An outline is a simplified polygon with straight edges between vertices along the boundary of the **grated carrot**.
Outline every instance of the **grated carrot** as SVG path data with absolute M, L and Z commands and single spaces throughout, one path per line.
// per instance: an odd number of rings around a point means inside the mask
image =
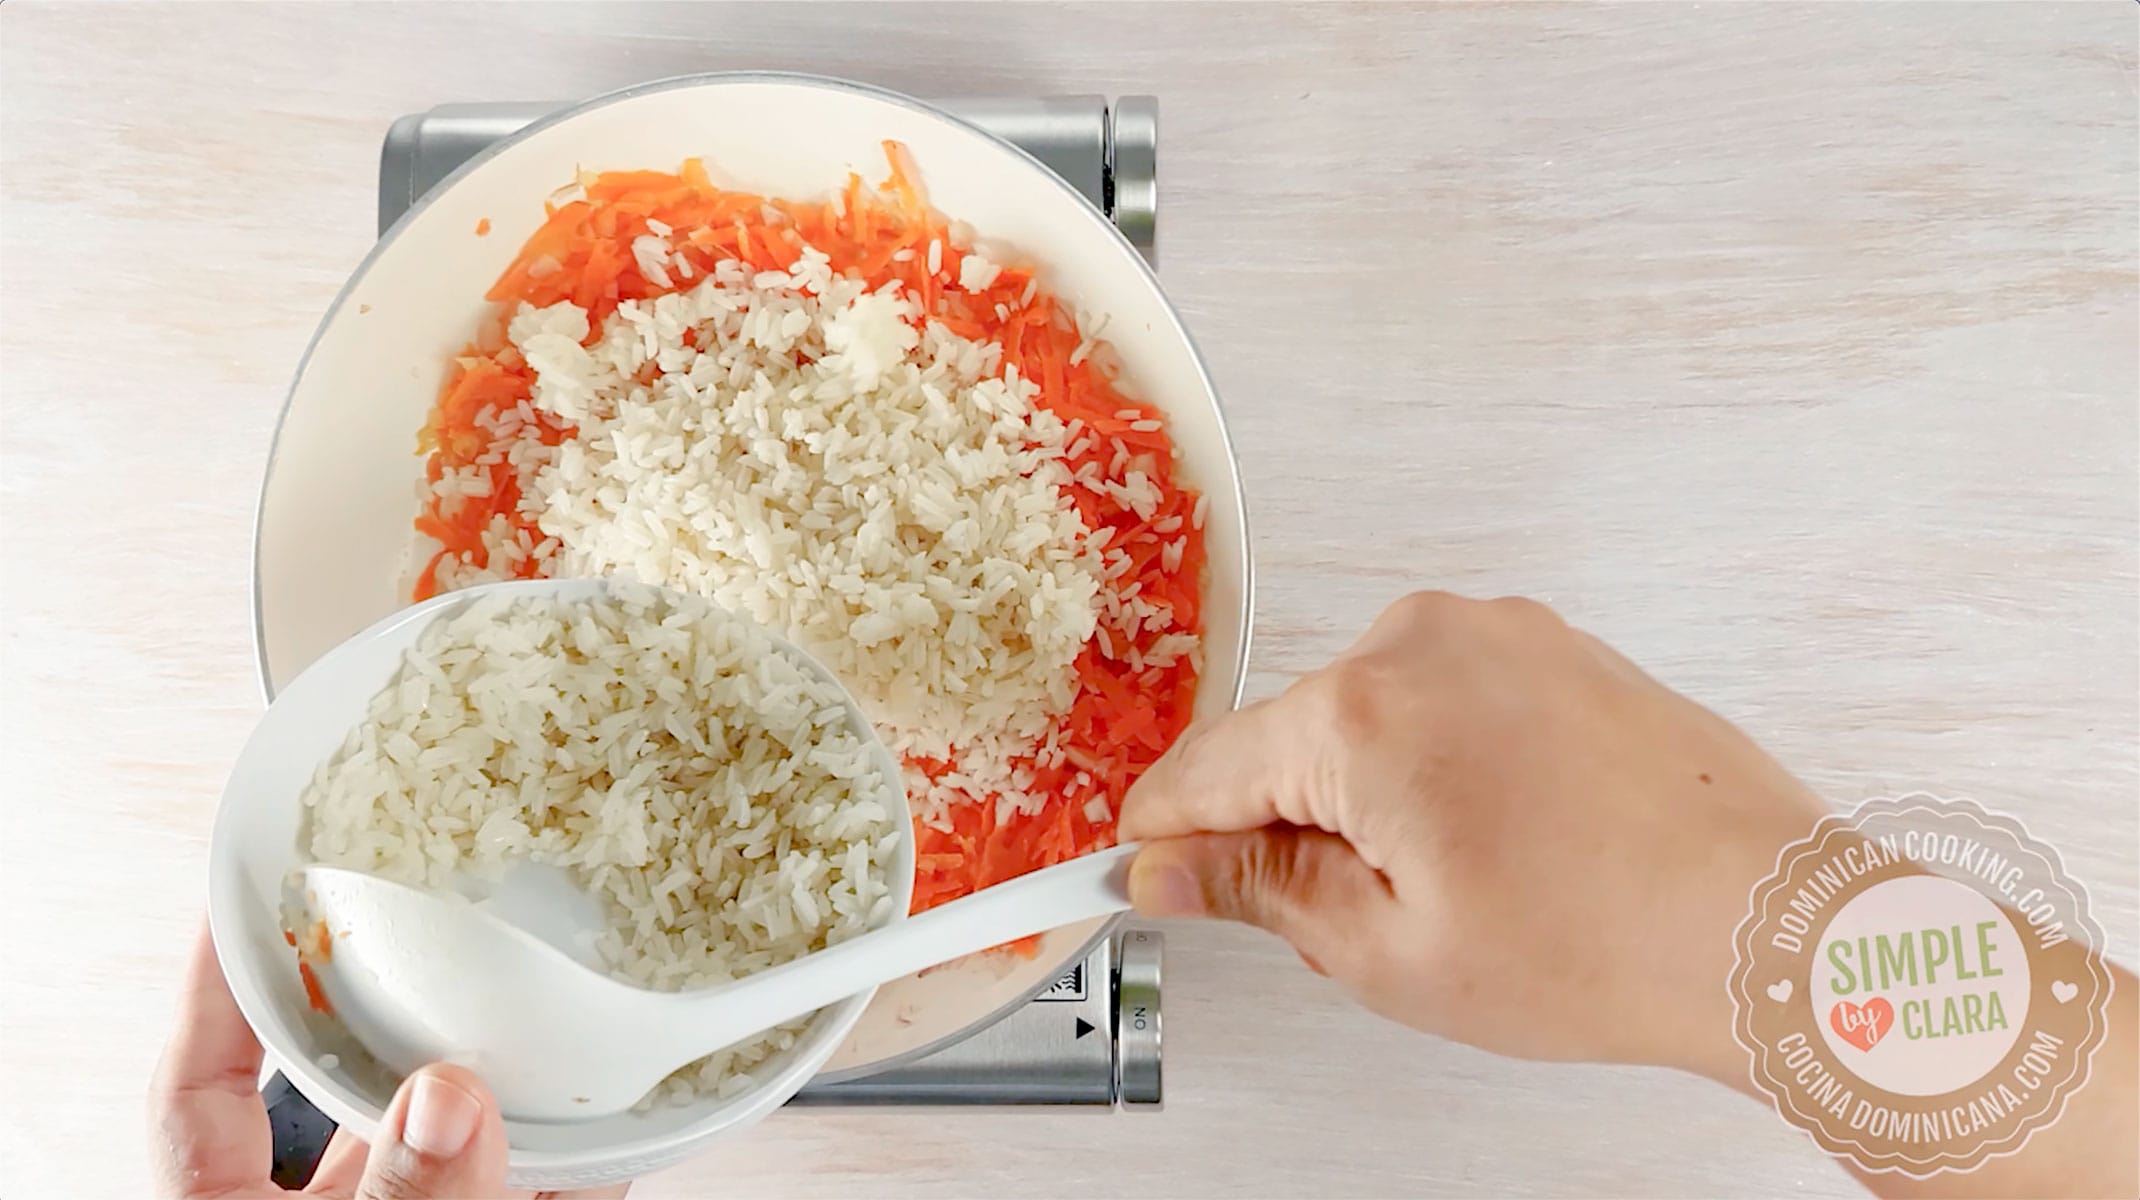
M 315 1011 L 330 1015 L 334 1013 L 333 1007 L 327 998 L 309 962 L 300 960 L 298 967 L 300 978 L 310 1007 Z

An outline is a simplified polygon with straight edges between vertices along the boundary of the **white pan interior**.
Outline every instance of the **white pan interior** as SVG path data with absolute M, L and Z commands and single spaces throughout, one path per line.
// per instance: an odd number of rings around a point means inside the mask
M 336 643 L 407 603 L 405 568 L 422 467 L 414 442 L 455 352 L 472 338 L 487 310 L 484 292 L 543 218 L 542 200 L 582 169 L 661 168 L 701 156 L 717 183 L 779 196 L 817 198 L 842 185 L 851 170 L 872 181 L 884 176 L 883 139 L 907 144 L 935 207 L 972 225 L 995 252 L 1041 265 L 1045 285 L 1083 312 L 1110 314 L 1106 335 L 1123 362 L 1125 390 L 1164 409 L 1186 479 L 1210 495 L 1201 713 L 1223 710 L 1238 699 L 1247 638 L 1250 576 L 1239 482 L 1217 402 L 1197 353 L 1145 264 L 1100 214 L 1024 153 L 909 99 L 853 85 L 795 76 L 723 75 L 666 81 L 606 97 L 536 126 L 476 159 L 389 232 L 334 303 L 301 367 L 278 431 L 258 512 L 255 611 L 263 683 L 276 690 Z M 990 958 L 952 966 L 884 988 L 828 1068 L 856 1073 L 938 1043 L 1043 986 L 1062 971 L 1100 926 L 1056 930 L 1032 959 Z M 632 1130 L 596 1130 L 567 1140 L 579 1146 L 633 1142 Z M 671 1113 L 643 1132 L 668 1145 L 683 1128 Z

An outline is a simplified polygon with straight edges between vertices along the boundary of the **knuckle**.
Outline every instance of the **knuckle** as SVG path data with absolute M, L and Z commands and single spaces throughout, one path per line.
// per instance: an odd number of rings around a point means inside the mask
M 1274 839 L 1258 836 L 1245 836 L 1237 839 L 1228 867 L 1239 893 L 1272 896 L 1282 892 L 1287 876 L 1276 860 L 1272 845 Z
M 1245 899 L 1251 917 L 1281 935 L 1292 934 L 1312 889 L 1302 875 L 1300 858 L 1293 838 L 1250 834 L 1237 838 L 1224 869 L 1231 877 L 1227 881 L 1229 893 Z
M 1385 727 L 1385 692 L 1389 674 L 1388 666 L 1371 657 L 1354 657 L 1340 660 L 1301 681 L 1302 698 L 1316 723 L 1344 741 L 1373 737 Z
M 1473 602 L 1450 592 L 1431 590 L 1421 590 L 1404 594 L 1389 606 L 1378 623 L 1387 622 L 1406 628 L 1426 626 L 1445 621 Z
M 1540 628 L 1555 628 L 1564 626 L 1565 622 L 1550 606 L 1529 597 L 1510 595 L 1496 598 L 1485 603 L 1486 610 L 1500 620 L 1519 627 Z
M 1353 655 L 1336 660 L 1318 673 L 1320 677 L 1316 690 L 1326 700 L 1373 689 L 1378 686 L 1387 672 L 1380 660 L 1372 655 Z

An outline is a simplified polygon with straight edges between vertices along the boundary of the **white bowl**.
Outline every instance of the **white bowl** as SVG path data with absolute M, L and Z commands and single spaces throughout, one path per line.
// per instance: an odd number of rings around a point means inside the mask
M 1245 509 L 1225 422 L 1201 358 L 1146 263 L 1103 215 L 1027 153 L 909 98 L 854 84 L 802 76 L 742 74 L 665 80 L 606 96 L 532 126 L 472 160 L 386 234 L 333 304 L 299 370 L 276 434 L 256 524 L 255 615 L 263 683 L 272 694 L 331 646 L 405 604 L 410 531 L 422 469 L 413 441 L 436 397 L 451 356 L 471 339 L 490 306 L 481 297 L 543 217 L 541 200 L 581 169 L 673 168 L 686 157 L 703 157 L 717 182 L 793 199 L 829 195 L 854 171 L 873 181 L 886 171 L 880 142 L 894 138 L 908 147 L 933 205 L 1016 257 L 1042 266 L 1044 284 L 1079 311 L 1105 314 L 1126 391 L 1166 412 L 1184 480 L 1209 494 L 1200 715 L 1222 711 L 1238 701 L 1247 654 L 1252 591 Z M 886 986 L 826 1067 L 846 1077 L 912 1058 L 1009 1010 L 1056 979 L 1106 926 L 1095 921 L 1045 935 L 1033 958 L 980 957 Z M 516 1180 L 560 1187 L 618 1178 L 673 1162 L 720 1128 L 707 1110 L 682 1109 L 588 1126 L 571 1145 L 515 1141 Z M 292 1080 L 316 1103 L 332 1098 L 295 1073 Z M 296 1058 L 297 1047 L 268 1044 L 276 1058 Z
M 509 595 L 580 600 L 602 596 L 611 585 L 601 580 L 539 580 L 495 584 L 450 593 L 391 615 L 318 658 L 282 692 L 248 739 L 222 795 L 210 846 L 210 922 L 219 962 L 244 1015 L 291 1080 L 326 1114 L 368 1141 L 400 1079 L 372 1060 L 334 1017 L 312 1010 L 297 968 L 296 952 L 285 939 L 282 906 L 285 879 L 308 859 L 301 851 L 303 810 L 298 798 L 320 764 L 334 753 L 399 671 L 404 656 L 426 629 L 488 596 Z M 745 1127 L 779 1107 L 814 1076 L 866 1010 L 875 988 L 820 1010 L 793 1046 L 753 1068 L 754 1088 L 734 1096 L 582 1123 L 507 1122 L 514 1180 L 521 1186 L 551 1188 L 588 1186 L 641 1174 L 719 1132 Z M 842 686 L 848 728 L 863 742 L 890 791 L 880 798 L 895 812 L 899 840 L 889 868 L 894 921 L 905 919 L 913 885 L 914 843 L 898 766 L 853 697 Z M 837 678 L 807 652 L 768 630 L 770 640 L 820 678 L 841 687 Z M 600 1162 L 586 1160 L 590 1149 L 605 1152 Z M 675 602 L 713 607 L 679 594 Z

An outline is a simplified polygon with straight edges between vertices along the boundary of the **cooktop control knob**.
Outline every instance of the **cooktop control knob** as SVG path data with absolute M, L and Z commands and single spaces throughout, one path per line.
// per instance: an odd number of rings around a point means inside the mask
M 1158 1111 L 1162 1106 L 1162 1063 L 1161 996 L 1162 934 L 1152 930 L 1130 929 L 1120 936 L 1115 981 L 1116 1095 L 1119 1103 L 1129 1110 Z

